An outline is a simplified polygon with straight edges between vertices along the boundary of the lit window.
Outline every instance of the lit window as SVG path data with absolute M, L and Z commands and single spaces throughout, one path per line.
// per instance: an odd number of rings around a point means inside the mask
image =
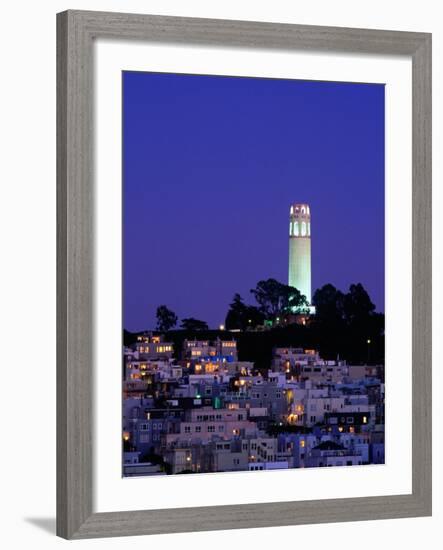
M 293 235 L 295 236 L 299 236 L 299 223 L 297 222 L 294 223 L 294 228 Z
M 292 228 L 293 225 L 291 221 L 289 224 L 289 234 L 291 237 L 293 233 Z
M 306 222 L 301 222 L 301 235 L 302 237 L 306 236 Z

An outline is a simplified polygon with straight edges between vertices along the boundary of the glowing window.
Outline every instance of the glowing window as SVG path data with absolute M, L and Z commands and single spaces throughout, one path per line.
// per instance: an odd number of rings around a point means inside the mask
M 310 222 L 308 222 L 307 225 L 307 235 L 310 236 Z
M 292 222 L 290 222 L 289 227 L 289 235 L 291 236 L 293 235 L 292 228 Z
M 304 214 L 305 214 L 305 208 L 303 205 L 301 208 L 301 213 Z
M 290 210 L 290 214 L 293 214 L 293 206 L 291 206 Z
M 306 222 L 301 222 L 301 235 L 302 237 L 306 236 Z
M 299 236 L 299 224 L 298 222 L 294 222 L 294 226 L 293 235 L 295 236 Z
M 307 214 L 310 214 L 310 209 L 308 205 L 307 208 Z

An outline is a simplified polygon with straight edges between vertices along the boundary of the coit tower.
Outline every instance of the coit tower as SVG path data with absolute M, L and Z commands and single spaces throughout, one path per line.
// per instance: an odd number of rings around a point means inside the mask
M 289 286 L 296 287 L 306 298 L 311 305 L 311 222 L 310 209 L 309 205 L 296 203 L 290 206 L 289 243 L 289 273 L 288 282 Z

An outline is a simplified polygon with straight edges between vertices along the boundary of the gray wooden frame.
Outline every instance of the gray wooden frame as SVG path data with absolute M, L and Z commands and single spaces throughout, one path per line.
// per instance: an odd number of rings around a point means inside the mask
M 67 11 L 57 15 L 57 342 L 57 535 L 68 539 L 79 538 L 179 532 L 424 516 L 431 513 L 431 34 L 420 33 L 249 22 L 79 11 Z M 412 57 L 413 175 L 413 263 L 413 316 L 412 347 L 413 370 L 412 421 L 412 494 L 406 495 L 320 500 L 105 513 L 93 513 L 92 445 L 93 353 L 92 331 L 93 253 L 93 136 L 92 132 L 93 78 L 93 40 L 101 37 L 168 42 L 359 53 L 401 55 Z

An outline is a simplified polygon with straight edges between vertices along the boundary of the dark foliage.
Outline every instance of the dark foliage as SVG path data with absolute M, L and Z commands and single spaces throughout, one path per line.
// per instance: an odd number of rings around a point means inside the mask
M 265 317 L 264 315 L 257 307 L 245 304 L 239 294 L 235 294 L 225 321 L 225 326 L 227 330 L 239 329 L 243 331 L 249 328 L 254 328 L 263 324 Z
M 344 294 L 332 285 L 328 284 L 317 290 L 313 297 L 313 303 L 316 308 L 316 314 L 313 318 L 310 327 L 321 354 L 326 357 L 340 356 L 350 362 L 359 363 L 380 363 L 384 362 L 384 315 L 375 311 L 375 307 L 363 286 L 359 283 L 350 286 L 348 293 Z
M 157 324 L 157 330 L 162 332 L 166 332 L 173 328 L 177 323 L 178 319 L 175 313 L 164 305 L 162 305 L 157 308 L 156 312 Z
M 181 328 L 188 331 L 203 331 L 208 330 L 208 324 L 204 321 L 193 318 L 186 318 L 181 320 Z
M 226 331 L 210 330 L 205 322 L 190 318 L 181 320 L 182 330 L 168 330 L 168 340 L 174 343 L 174 357 L 179 359 L 184 339 L 201 339 L 214 340 L 218 337 L 222 339 L 230 339 L 235 336 L 240 360 L 253 361 L 258 371 L 266 372 L 271 362 L 273 348 L 287 346 L 317 349 L 324 359 L 344 359 L 353 364 L 384 364 L 384 314 L 376 312 L 368 294 L 361 284 L 352 284 L 346 294 L 329 284 L 325 285 L 316 291 L 312 301 L 316 308 L 316 314 L 310 317 L 306 326 L 294 323 L 265 330 L 253 330 L 264 323 L 265 316 L 261 308 L 266 309 L 268 313 L 279 311 L 279 307 L 285 307 L 286 302 L 278 288 L 279 283 L 275 281 L 265 285 L 258 284 L 257 288 L 263 305 L 259 308 L 244 303 L 240 295 L 235 294 L 226 318 L 226 329 L 230 330 L 234 329 L 241 330 L 234 335 Z M 124 343 L 131 346 L 136 340 L 137 335 L 124 330 Z
M 279 316 L 296 310 L 300 312 L 308 311 L 309 305 L 305 296 L 301 294 L 299 290 L 293 287 L 281 283 L 271 278 L 266 280 L 262 280 L 258 282 L 255 289 L 250 290 L 259 305 L 260 311 L 265 315 L 266 319 L 272 320 Z

